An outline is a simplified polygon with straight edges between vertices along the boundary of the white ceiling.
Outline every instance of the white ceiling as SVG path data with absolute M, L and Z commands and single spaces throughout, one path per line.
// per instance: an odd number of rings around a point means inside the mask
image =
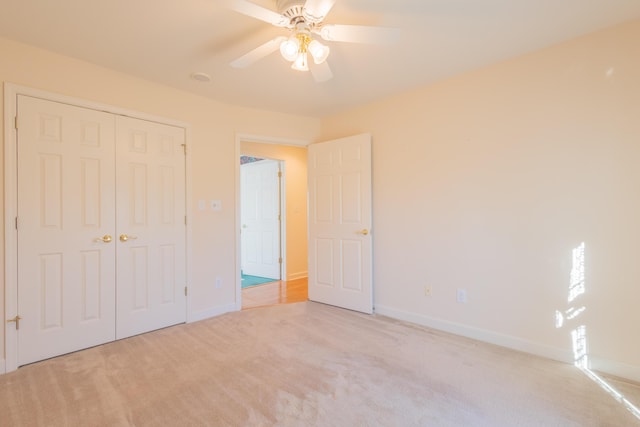
M 640 0 L 338 0 L 325 22 L 330 23 L 398 27 L 402 33 L 400 42 L 392 46 L 378 46 L 331 42 L 330 64 L 335 78 L 325 83 L 315 83 L 310 73 L 293 71 L 277 52 L 244 69 L 234 69 L 228 65 L 234 59 L 286 31 L 230 10 L 219 0 L 0 0 L 0 36 L 47 49 L 230 104 L 319 117 L 531 51 L 625 21 L 640 18 Z M 212 77 L 211 83 L 200 83 L 189 78 L 193 72 L 205 72 Z M 275 10 L 275 0 L 254 0 L 259 5 Z

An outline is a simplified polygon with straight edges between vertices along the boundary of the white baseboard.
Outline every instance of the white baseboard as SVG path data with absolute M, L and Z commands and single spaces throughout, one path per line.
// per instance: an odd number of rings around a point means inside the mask
M 308 277 L 308 271 L 301 271 L 303 272 L 299 272 L 288 274 L 287 277 L 287 281 L 300 279 Z
M 414 323 L 434 329 L 466 337 L 512 349 L 567 363 L 573 363 L 573 355 L 572 351 L 568 350 L 559 349 L 510 336 L 482 329 L 430 317 L 420 314 L 402 311 L 389 307 L 376 305 L 375 310 L 376 313 L 397 319 Z
M 420 314 L 408 312 L 385 306 L 376 305 L 375 312 L 378 314 L 428 327 L 434 329 L 497 345 L 519 351 L 570 364 L 574 364 L 574 356 L 572 350 L 561 349 L 507 335 L 501 334 L 495 332 L 430 317 Z M 628 365 L 621 363 L 591 357 L 591 369 L 600 372 L 640 382 L 640 366 Z
M 205 310 L 193 313 L 191 313 L 188 317 L 187 323 L 198 321 L 224 314 L 229 312 L 238 311 L 239 309 L 235 303 L 222 306 L 215 307 Z
M 5 374 L 6 372 L 6 368 L 5 359 L 0 359 L 0 374 Z
M 635 382 L 640 382 L 640 366 L 635 366 L 613 361 L 606 360 L 591 356 L 590 359 L 590 366 L 591 370 L 598 372 L 612 375 L 617 377 L 631 380 Z

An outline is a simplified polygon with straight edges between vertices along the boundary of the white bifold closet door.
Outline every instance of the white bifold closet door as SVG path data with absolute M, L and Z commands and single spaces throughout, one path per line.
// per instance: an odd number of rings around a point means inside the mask
M 32 97 L 18 95 L 18 313 L 21 318 L 18 331 L 18 365 L 25 364 L 186 321 L 185 198 L 184 129 Z

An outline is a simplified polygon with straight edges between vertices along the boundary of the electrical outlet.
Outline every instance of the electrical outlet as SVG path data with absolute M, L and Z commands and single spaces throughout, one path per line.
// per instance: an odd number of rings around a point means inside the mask
M 431 285 L 425 285 L 424 290 L 424 295 L 428 297 L 432 295 L 432 289 Z
M 465 289 L 457 289 L 457 302 L 460 303 L 466 303 L 467 301 L 467 294 Z
M 215 280 L 215 287 L 216 289 L 220 289 L 222 286 L 222 282 L 221 278 L 217 277 Z
M 210 200 L 210 209 L 213 211 L 221 211 L 222 209 L 222 204 L 221 200 Z

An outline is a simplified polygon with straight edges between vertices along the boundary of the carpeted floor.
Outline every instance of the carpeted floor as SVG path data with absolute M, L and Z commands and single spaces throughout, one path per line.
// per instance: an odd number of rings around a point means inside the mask
M 378 316 L 369 316 L 315 303 L 305 302 L 230 313 L 211 319 L 149 333 L 27 366 L 0 378 L 0 426 L 460 426 L 635 426 L 640 421 L 575 367 Z M 640 403 L 640 385 L 611 380 L 611 384 L 636 404 Z
M 242 274 L 241 279 L 242 279 L 241 288 L 244 289 L 246 288 L 263 284 L 268 283 L 275 281 L 274 279 L 256 276 L 254 276 Z

